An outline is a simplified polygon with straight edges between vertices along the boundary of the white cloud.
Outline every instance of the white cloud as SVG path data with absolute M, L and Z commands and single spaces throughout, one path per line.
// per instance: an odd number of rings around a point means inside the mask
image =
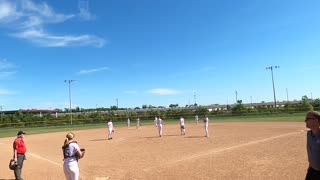
M 32 29 L 18 33 L 12 34 L 13 36 L 28 40 L 40 46 L 49 47 L 56 47 L 77 46 L 90 46 L 101 47 L 105 44 L 104 40 L 95 36 L 90 35 L 72 36 L 64 35 L 66 36 L 60 36 L 52 35 L 47 33 L 42 30 L 30 30 Z
M 90 13 L 89 8 L 89 2 L 87 1 L 81 1 L 79 0 L 79 17 L 83 18 L 85 20 L 90 20 L 96 18 Z
M 178 94 L 181 92 L 176 90 L 171 89 L 159 88 L 155 88 L 157 89 L 152 89 L 146 92 L 152 94 L 165 95 L 169 95 Z
M 30 0 L 25 0 L 7 1 L 5 0 L 0 2 L 0 24 L 4 25 L 8 28 L 15 30 L 16 32 L 12 33 L 8 33 L 15 37 L 25 39 L 40 46 L 49 47 L 79 46 L 88 46 L 101 47 L 105 45 L 105 40 L 96 36 L 87 34 L 81 35 L 54 35 L 54 33 L 47 33 L 49 32 L 43 28 L 48 26 L 48 24 L 53 24 L 62 23 L 77 16 L 73 14 L 64 14 L 56 13 L 47 3 L 43 2 L 37 4 Z M 89 12 L 87 12 L 87 16 L 89 15 L 91 16 Z
M 10 16 L 12 16 L 12 14 L 14 11 L 14 7 L 9 3 L 5 1 L 1 1 L 3 2 L 0 2 L 0 20 L 2 20 Z
M 76 74 L 87 74 L 94 73 L 102 71 L 109 70 L 109 68 L 107 67 L 104 67 L 100 68 L 86 70 L 82 70 Z

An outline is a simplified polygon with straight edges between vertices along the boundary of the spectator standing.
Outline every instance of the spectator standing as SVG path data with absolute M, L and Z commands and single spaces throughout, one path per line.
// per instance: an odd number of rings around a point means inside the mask
M 311 111 L 306 114 L 305 123 L 306 123 L 306 127 L 310 129 L 307 133 L 307 152 L 309 165 L 305 179 L 308 180 L 319 180 L 320 178 L 320 131 L 319 127 L 320 123 L 320 113 L 316 111 Z

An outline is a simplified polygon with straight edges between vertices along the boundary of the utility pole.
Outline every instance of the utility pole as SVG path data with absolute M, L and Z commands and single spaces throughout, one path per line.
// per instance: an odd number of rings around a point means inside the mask
M 286 88 L 287 101 L 287 104 L 289 104 L 288 92 L 288 88 Z
M 118 110 L 118 98 L 116 98 L 116 104 Z
M 71 105 L 72 107 L 71 103 L 72 105 L 71 96 L 71 83 L 77 80 L 66 80 L 63 82 L 67 82 L 69 85 L 69 105 L 70 119 L 70 123 L 72 126 L 72 108 Z
M 272 82 L 273 88 L 274 102 L 274 107 L 277 109 L 276 95 L 274 82 L 273 71 L 274 68 L 280 68 L 280 66 L 271 66 L 267 67 L 264 69 L 271 70 Z
M 236 103 L 238 103 L 238 93 L 239 92 L 235 91 L 236 99 Z

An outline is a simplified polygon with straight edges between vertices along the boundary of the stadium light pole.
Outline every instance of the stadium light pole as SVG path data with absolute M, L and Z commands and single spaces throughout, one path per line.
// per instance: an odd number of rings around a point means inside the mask
M 286 88 L 286 92 L 287 100 L 287 104 L 289 104 L 288 89 L 289 88 Z
M 277 110 L 276 94 L 275 91 L 274 79 L 273 74 L 273 69 L 278 68 L 280 68 L 280 66 L 271 66 L 264 68 L 267 70 L 271 70 L 272 81 L 273 87 L 274 102 L 274 105 Z
M 76 80 L 66 80 L 63 82 L 68 82 L 69 86 L 69 104 L 70 118 L 70 123 L 72 126 L 72 110 L 71 103 L 72 105 L 71 96 L 71 83 L 75 81 Z

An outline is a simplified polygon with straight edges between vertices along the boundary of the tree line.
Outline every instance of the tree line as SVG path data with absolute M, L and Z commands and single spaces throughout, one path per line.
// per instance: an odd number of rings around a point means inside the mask
M 254 108 L 243 104 L 240 99 L 233 107 L 229 106 L 225 109 L 219 109 L 210 111 L 207 107 L 195 105 L 197 106 L 183 108 L 179 108 L 178 104 L 172 104 L 171 108 L 149 106 L 141 109 L 136 109 L 117 108 L 116 106 L 112 106 L 109 108 L 83 109 L 78 107 L 72 110 L 72 115 L 67 108 L 64 112 L 59 110 L 59 113 L 63 115 L 56 117 L 50 113 L 43 113 L 42 116 L 32 113 L 24 113 L 20 110 L 13 114 L 5 114 L 1 113 L 0 127 L 17 126 L 40 126 L 69 125 L 71 116 L 73 120 L 74 124 L 81 124 L 104 123 L 111 118 L 116 122 L 125 122 L 128 117 L 134 120 L 139 117 L 142 120 L 154 120 L 154 116 L 160 116 L 165 119 L 176 119 L 181 115 L 185 117 L 193 117 L 196 115 L 203 116 L 201 115 L 218 116 L 256 115 L 263 114 L 287 113 L 304 112 L 314 110 L 320 110 L 320 99 L 310 100 L 307 96 L 303 96 L 299 104 L 286 104 L 285 106 L 276 108 L 263 106 Z

